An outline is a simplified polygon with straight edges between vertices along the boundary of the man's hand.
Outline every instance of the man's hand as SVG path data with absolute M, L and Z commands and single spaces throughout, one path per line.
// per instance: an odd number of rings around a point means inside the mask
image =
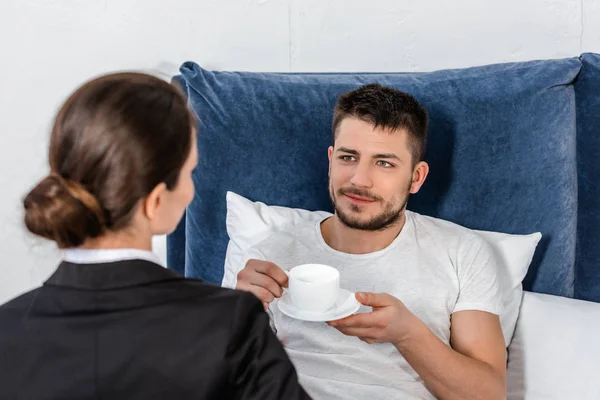
M 346 335 L 355 336 L 368 343 L 385 342 L 392 343 L 423 380 L 435 396 L 440 399 L 499 399 L 506 398 L 506 365 L 504 340 L 498 316 L 481 311 L 460 311 L 452 315 L 451 347 L 441 341 L 416 315 L 412 314 L 400 300 L 388 294 L 356 293 L 357 300 L 363 304 L 373 308 L 373 312 L 355 315 L 328 323 Z
M 280 297 L 283 293 L 283 288 L 286 288 L 288 284 L 288 277 L 284 271 L 276 265 L 266 261 L 251 259 L 246 264 L 244 268 L 238 273 L 236 289 L 251 292 L 262 301 L 266 309 L 273 300 Z
M 334 327 L 346 335 L 359 337 L 359 339 L 368 343 L 391 343 L 396 345 L 406 337 L 410 331 L 412 325 L 418 318 L 408 310 L 408 308 L 398 299 L 388 294 L 364 293 L 357 293 L 356 298 L 361 304 L 372 307 L 373 312 L 353 315 L 340 320 L 328 322 L 330 326 Z

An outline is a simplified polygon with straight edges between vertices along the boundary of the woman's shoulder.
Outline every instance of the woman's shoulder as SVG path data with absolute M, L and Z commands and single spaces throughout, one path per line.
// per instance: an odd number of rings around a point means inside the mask
M 213 338 L 215 348 L 222 346 L 235 346 L 249 339 L 250 332 L 262 332 L 270 329 L 268 316 L 264 309 L 263 305 L 252 293 L 220 287 L 212 284 L 208 284 L 198 280 L 187 279 L 179 282 L 177 290 L 180 301 L 172 301 L 168 309 L 163 311 L 175 316 L 173 323 L 180 326 L 175 327 L 179 332 L 183 330 L 203 337 L 207 336 Z
M 0 305 L 0 325 L 3 329 L 0 329 L 0 337 L 5 336 L 9 336 L 13 334 L 12 330 L 17 326 L 20 326 L 21 322 L 31 307 L 31 305 L 40 289 L 36 288 L 20 295 Z
M 177 282 L 178 295 L 188 299 L 182 302 L 188 305 L 181 305 L 196 311 L 200 309 L 207 313 L 214 314 L 221 314 L 228 316 L 237 313 L 242 313 L 255 315 L 260 312 L 265 312 L 262 304 L 254 295 L 248 292 L 226 288 L 212 284 L 206 283 L 200 280 L 188 278 Z
M 11 315 L 17 314 L 21 315 L 21 312 L 29 308 L 31 301 L 35 298 L 36 294 L 40 289 L 36 288 L 24 293 L 17 296 L 11 299 L 0 305 L 0 319 L 7 318 Z

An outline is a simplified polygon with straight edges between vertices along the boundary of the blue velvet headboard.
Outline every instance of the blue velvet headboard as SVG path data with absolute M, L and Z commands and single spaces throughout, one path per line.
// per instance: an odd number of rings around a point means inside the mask
M 431 119 L 426 159 L 432 170 L 422 190 L 408 202 L 411 210 L 449 220 L 471 228 L 512 233 L 542 232 L 543 236 L 524 283 L 525 290 L 600 301 L 600 165 L 597 161 L 600 154 L 600 55 L 586 54 L 578 58 L 505 64 L 427 73 L 343 74 L 309 74 L 218 72 L 208 71 L 191 62 L 184 63 L 174 81 L 182 87 L 199 119 L 198 128 L 199 165 L 194 175 L 196 195 L 177 231 L 168 237 L 168 264 L 182 273 L 220 284 L 228 239 L 225 226 L 225 195 L 228 190 L 269 204 L 331 211 L 327 188 L 327 148 L 331 142 L 330 130 L 332 110 L 338 95 L 366 83 L 377 82 L 411 93 L 428 109 Z

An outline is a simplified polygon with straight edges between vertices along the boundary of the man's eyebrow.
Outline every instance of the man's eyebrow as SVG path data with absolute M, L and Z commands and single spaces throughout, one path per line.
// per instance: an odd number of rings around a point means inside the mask
M 336 152 L 342 152 L 351 154 L 355 155 L 359 155 L 359 152 L 355 150 L 343 147 L 341 147 L 337 149 Z
M 378 159 L 383 158 L 400 160 L 400 158 L 396 155 L 393 153 L 383 153 L 381 154 L 376 154 L 371 158 Z

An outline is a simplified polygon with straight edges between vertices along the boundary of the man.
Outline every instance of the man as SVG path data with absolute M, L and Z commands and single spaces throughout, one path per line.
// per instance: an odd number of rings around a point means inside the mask
M 329 192 L 336 214 L 317 223 L 308 223 L 266 239 L 247 253 L 245 267 L 238 273 L 236 288 L 254 293 L 269 309 L 276 329 L 299 373 L 302 385 L 315 399 L 431 399 L 500 399 L 506 396 L 505 379 L 506 371 L 505 346 L 499 320 L 501 301 L 498 272 L 491 252 L 484 241 L 473 232 L 454 224 L 407 211 L 406 206 L 410 194 L 417 193 L 428 175 L 428 165 L 423 161 L 428 121 L 426 112 L 413 97 L 394 89 L 371 84 L 340 96 L 334 111 L 333 126 L 333 146 L 329 148 Z M 321 263 L 336 267 L 341 273 L 341 287 L 357 293 L 356 298 L 363 306 L 358 314 L 325 324 L 295 320 L 281 313 L 273 302 L 287 285 L 285 270 L 302 263 Z

